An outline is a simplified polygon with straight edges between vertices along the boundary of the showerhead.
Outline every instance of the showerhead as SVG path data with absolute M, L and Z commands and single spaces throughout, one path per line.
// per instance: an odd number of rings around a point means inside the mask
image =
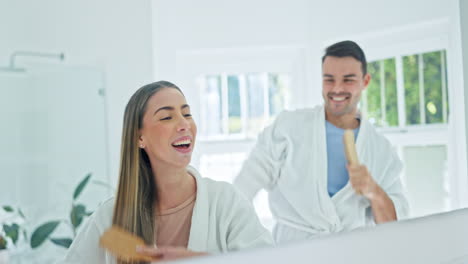
M 21 51 L 14 51 L 10 56 L 10 65 L 7 67 L 0 67 L 0 71 L 7 72 L 23 72 L 27 71 L 23 68 L 17 67 L 15 63 L 17 57 L 32 57 L 51 58 L 55 58 L 61 61 L 63 61 L 65 57 L 64 53 L 47 53 L 41 52 Z

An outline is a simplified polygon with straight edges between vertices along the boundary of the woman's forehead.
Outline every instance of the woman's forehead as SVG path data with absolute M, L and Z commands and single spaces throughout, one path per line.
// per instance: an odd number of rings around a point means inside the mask
M 161 90 L 152 95 L 148 102 L 148 106 L 152 108 L 156 108 L 168 106 L 176 108 L 182 107 L 182 106 L 187 104 L 185 97 L 184 97 L 180 91 L 174 88 L 162 88 Z

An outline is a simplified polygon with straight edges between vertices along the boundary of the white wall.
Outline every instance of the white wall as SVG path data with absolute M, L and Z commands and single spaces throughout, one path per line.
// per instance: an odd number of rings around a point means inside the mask
M 212 0 L 190 1 L 173 1 L 153 0 L 154 24 L 156 78 L 178 81 L 176 58 L 177 53 L 184 50 L 236 48 L 272 46 L 304 46 L 308 48 L 305 60 L 306 68 L 309 73 L 306 88 L 303 93 L 309 99 L 308 103 L 312 105 L 320 102 L 320 58 L 323 51 L 324 43 L 333 39 L 353 38 L 363 33 L 374 32 L 410 24 L 451 17 L 450 5 L 444 0 L 423 0 L 407 1 L 403 0 L 387 1 L 360 0 L 352 1 L 317 1 L 297 0 L 251 1 L 245 0 L 225 2 Z
M 65 63 L 72 65 L 82 65 L 103 70 L 105 74 L 105 87 L 107 91 L 108 128 L 109 134 L 108 139 L 110 158 L 110 176 L 113 181 L 117 179 L 122 119 L 124 107 L 130 96 L 136 89 L 152 80 L 151 0 L 129 1 L 113 1 L 109 0 L 99 1 L 86 0 L 74 1 L 47 0 L 43 1 L 20 0 L 16 1 L 0 0 L 0 67 L 8 64 L 9 56 L 13 51 L 20 50 L 51 52 L 64 52 L 66 57 Z M 31 59 L 19 58 L 17 64 L 23 63 Z
M 16 1 L 0 0 L 0 67 L 7 66 L 11 52 L 20 50 L 43 52 L 64 52 L 65 60 L 62 64 L 54 60 L 18 57 L 17 65 L 30 69 L 28 73 L 15 75 L 0 71 L 2 100 L 11 103 L 2 105 L 1 109 L 22 114 L 27 109 L 32 109 L 31 102 L 39 108 L 49 109 L 51 113 L 37 113 L 40 131 L 34 131 L 33 115 L 22 121 L 7 123 L 13 116 L 1 121 L 0 129 L 2 154 L 7 154 L 8 146 L 21 146 L 20 150 L 10 150 L 15 156 L 21 150 L 28 154 L 27 161 L 32 155 L 43 159 L 61 154 L 60 160 L 66 160 L 54 176 L 46 161 L 41 163 L 45 168 L 26 175 L 23 181 L 18 180 L 18 174 L 8 174 L 8 169 L 15 166 L 0 166 L 2 170 L 0 204 L 20 205 L 28 218 L 28 228 L 35 228 L 40 224 L 58 217 L 66 218 L 73 189 L 85 175 L 80 173 L 73 179 L 72 166 L 67 166 L 74 162 L 88 168 L 102 163 L 102 157 L 107 156 L 110 164 L 108 174 L 105 169 L 94 172 L 94 179 L 109 180 L 114 185 L 117 181 L 123 111 L 126 103 L 137 88 L 153 80 L 152 53 L 151 0 L 129 1 L 93 1 L 89 0 L 71 1 L 48 0 L 42 1 L 21 0 Z M 24 263 L 51 263 L 65 251 L 48 242 L 33 253 Z M 102 200 L 105 188 L 91 184 L 79 200 L 89 206 Z M 38 63 L 47 67 L 52 66 L 66 73 L 46 77 L 31 78 L 31 73 L 37 73 L 34 69 Z M 60 77 L 61 86 L 68 81 L 74 84 L 67 87 L 71 93 L 49 92 L 57 87 L 57 78 L 52 76 Z M 95 93 L 101 86 L 104 78 L 106 113 Z M 20 131 L 26 142 L 7 144 L 13 131 Z M 54 236 L 70 236 L 70 230 L 62 223 Z M 47 89 L 31 92 L 32 88 L 42 88 L 37 80 L 52 82 L 56 85 L 46 85 Z M 73 148 L 74 144 L 80 144 L 75 133 L 80 133 L 80 139 L 88 138 L 80 148 Z M 79 79 L 63 78 L 67 74 L 71 76 L 92 76 Z M 56 123 L 60 120 L 72 122 L 72 126 Z M 36 80 L 24 88 L 23 81 Z M 28 169 L 16 165 L 18 173 Z M 54 166 L 61 162 L 57 159 L 50 159 Z M 83 151 L 93 140 L 98 143 Z M 96 113 L 84 113 L 88 109 L 96 109 Z M 21 85 L 13 87 L 6 86 L 15 82 Z M 49 117 L 54 125 L 52 129 L 47 121 Z M 107 127 L 107 135 L 103 135 L 104 123 Z M 21 101 L 12 102 L 13 98 L 25 98 Z M 102 155 L 105 147 L 110 155 Z M 15 190 L 14 181 L 20 187 Z M 79 127 L 78 123 L 88 125 Z M 94 126 L 95 121 L 102 122 Z M 28 133 L 34 136 L 24 137 Z M 43 133 L 50 130 L 54 133 Z M 18 89 L 14 93 L 10 89 Z
M 175 54 L 178 50 L 191 49 L 221 48 L 278 45 L 303 42 L 307 39 L 303 32 L 309 31 L 308 14 L 308 1 L 304 0 L 282 1 L 269 1 L 265 0 L 255 1 L 216 1 L 212 0 L 192 1 L 167 1 L 155 0 L 153 2 L 155 43 L 156 51 L 155 57 L 157 77 L 170 79 L 175 77 Z M 290 12 L 295 15 L 290 16 L 285 13 Z
M 468 2 L 463 0 L 459 0 L 459 6 L 460 10 L 459 14 L 460 22 L 459 30 L 461 34 L 461 43 L 459 47 L 462 51 L 463 55 L 459 58 L 462 62 L 459 64 L 463 65 L 463 72 L 464 88 L 465 94 L 468 94 L 468 81 L 467 83 L 468 77 Z M 468 118 L 468 96 L 465 96 L 465 118 Z M 461 187 L 464 188 L 468 188 L 468 181 Z M 468 197 L 463 197 L 466 202 L 468 205 Z M 468 125 L 468 120 L 465 119 L 465 124 Z M 468 162 L 464 164 L 468 166 Z M 467 140 L 468 142 L 468 137 Z

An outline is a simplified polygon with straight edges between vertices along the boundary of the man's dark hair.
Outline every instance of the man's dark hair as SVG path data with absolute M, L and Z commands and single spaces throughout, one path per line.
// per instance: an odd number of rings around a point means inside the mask
M 326 48 L 324 56 L 322 58 L 322 64 L 327 56 L 343 58 L 341 57 L 352 57 L 361 62 L 361 66 L 363 74 L 363 76 L 367 74 L 367 64 L 364 52 L 359 45 L 352 41 L 346 40 L 347 41 L 342 41 L 334 44 Z

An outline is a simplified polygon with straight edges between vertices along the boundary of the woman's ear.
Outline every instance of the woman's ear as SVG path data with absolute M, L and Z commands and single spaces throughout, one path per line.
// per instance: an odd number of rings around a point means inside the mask
M 138 140 L 138 144 L 141 149 L 144 149 L 145 147 L 145 145 L 143 137 L 141 134 L 140 132 Z

